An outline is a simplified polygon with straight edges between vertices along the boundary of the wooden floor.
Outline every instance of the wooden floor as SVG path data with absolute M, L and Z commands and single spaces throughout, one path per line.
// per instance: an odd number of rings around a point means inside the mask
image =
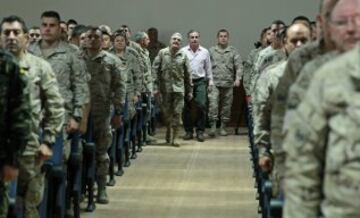
M 126 168 L 125 174 L 121 177 L 117 177 L 117 183 L 115 187 L 107 187 L 110 200 L 109 205 L 98 205 L 94 213 L 82 212 L 81 217 L 88 218 L 99 217 L 118 218 L 122 217 L 129 218 L 258 218 L 257 211 L 257 203 L 255 199 L 255 192 L 249 158 L 247 134 L 238 136 L 232 135 L 225 137 L 219 137 L 215 139 L 209 139 L 202 143 L 193 140 L 184 142 L 180 139 L 181 147 L 177 148 L 163 145 L 149 146 L 144 147 L 144 151 L 138 154 L 138 158 L 133 160 L 130 168 Z M 164 141 L 162 131 L 157 136 L 160 142 Z

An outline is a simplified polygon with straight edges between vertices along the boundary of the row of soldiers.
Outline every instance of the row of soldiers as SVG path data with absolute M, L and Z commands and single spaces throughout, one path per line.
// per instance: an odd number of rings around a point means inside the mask
M 182 114 L 184 109 L 185 139 L 191 139 L 194 124 L 189 117 L 195 105 L 197 112 L 196 131 L 198 141 L 204 141 L 204 135 L 208 93 L 210 101 L 210 112 L 212 124 L 212 135 L 215 136 L 218 113 L 217 103 L 223 99 L 221 134 L 226 136 L 225 125 L 230 120 L 233 86 L 239 86 L 242 75 L 242 67 L 240 55 L 229 43 L 229 32 L 223 28 L 217 34 L 218 44 L 208 51 L 200 45 L 200 32 L 192 30 L 188 33 L 189 45 L 181 49 L 183 38 L 180 33 L 175 33 L 171 36 L 168 48 L 157 40 L 157 31 L 153 28 L 148 29 L 149 34 L 140 31 L 132 37 L 134 41 L 130 40 L 131 32 L 128 26 L 124 25 L 113 33 L 106 24 L 98 27 L 79 25 L 74 21 L 69 21 L 65 27 L 57 11 L 46 11 L 41 16 L 41 27 L 28 30 L 24 20 L 17 16 L 5 17 L 0 24 L 1 40 L 1 47 L 13 55 L 5 54 L 5 59 L 15 59 L 4 63 L 1 73 L 9 77 L 14 70 L 19 81 L 17 92 L 3 90 L 9 100 L 2 102 L 5 106 L 9 101 L 22 100 L 1 115 L 10 119 L 3 119 L 1 137 L 9 144 L 3 144 L 0 150 L 2 174 L 0 193 L 1 198 L 0 217 L 6 216 L 8 206 L 7 195 L 10 181 L 17 177 L 17 195 L 16 204 L 24 209 L 24 217 L 39 217 L 38 207 L 42 200 L 44 193 L 45 174 L 42 168 L 43 164 L 53 156 L 54 145 L 59 136 L 64 139 L 62 161 L 65 166 L 70 156 L 71 141 L 78 133 L 83 134 L 89 129 L 87 123 L 91 119 L 93 131 L 93 139 L 96 145 L 96 166 L 97 202 L 105 204 L 109 202 L 106 190 L 106 184 L 110 162 L 108 151 L 112 141 L 112 129 L 117 129 L 123 125 L 125 111 L 128 111 L 130 123 L 136 122 L 136 109 L 139 103 L 147 106 L 143 114 L 146 125 L 150 128 L 151 98 L 154 96 L 160 99 L 166 127 L 166 142 L 174 146 L 179 146 L 176 140 L 182 123 Z M 154 137 L 146 136 L 148 142 L 154 141 Z M 151 37 L 155 43 L 150 44 Z M 9 110 L 15 114 L 9 115 Z
M 312 40 L 311 25 L 306 19 L 295 19 L 288 27 L 281 21 L 274 21 L 269 29 L 269 34 L 264 30 L 264 36 L 268 35 L 271 43 L 268 47 L 252 50 L 246 62 L 244 75 L 249 81 L 245 87 L 248 98 L 248 103 L 252 110 L 254 142 L 258 150 L 258 164 L 263 172 L 270 173 L 270 177 L 273 184 L 273 198 L 284 200 L 284 206 L 283 217 L 288 218 L 312 217 L 341 218 L 351 218 L 360 217 L 360 147 L 357 130 L 359 126 L 359 118 L 357 100 L 359 93 L 359 76 L 360 4 L 360 0 L 322 0 L 317 18 L 317 27 L 316 40 Z

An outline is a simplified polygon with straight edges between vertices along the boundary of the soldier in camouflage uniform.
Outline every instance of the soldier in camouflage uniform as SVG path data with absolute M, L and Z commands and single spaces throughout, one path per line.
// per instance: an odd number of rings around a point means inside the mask
M 61 31 L 60 26 L 60 17 L 58 13 L 53 11 L 47 11 L 42 14 L 41 19 L 42 23 L 41 28 L 42 36 L 42 40 L 30 47 L 29 51 L 35 55 L 43 58 L 50 63 L 51 66 L 55 73 L 59 86 L 59 90 L 65 102 L 65 108 L 66 112 L 65 117 L 66 133 L 72 133 L 77 131 L 82 117 L 83 106 L 88 103 L 89 97 L 89 91 L 88 84 L 89 76 L 80 59 L 78 52 L 74 52 L 74 48 L 67 43 L 59 40 Z
M 42 59 L 30 54 L 26 50 L 27 44 L 27 29 L 23 20 L 16 16 L 11 16 L 3 19 L 1 26 L 2 31 L 1 35 L 4 42 L 4 47 L 12 52 L 18 58 L 20 69 L 27 74 L 31 83 L 30 87 L 31 95 L 32 116 L 31 135 L 30 139 L 19 161 L 20 174 L 18 180 L 18 195 L 17 204 L 24 206 L 24 217 L 40 217 L 37 208 L 41 203 L 44 185 L 44 174 L 41 173 L 41 167 L 43 162 L 52 156 L 51 146 L 55 143 L 55 139 L 57 135 L 61 130 L 63 126 L 65 111 L 63 105 L 64 102 L 59 92 L 58 85 L 55 75 L 49 63 Z M 42 143 L 40 143 L 39 129 L 43 129 L 42 134 Z
M 108 52 L 101 50 L 102 33 L 98 28 L 92 27 L 87 31 L 88 41 L 88 48 L 83 52 L 82 56 L 83 56 L 90 74 L 91 75 L 91 79 L 89 83 L 91 96 L 91 115 L 94 125 L 94 139 L 96 146 L 96 171 L 98 188 L 97 203 L 106 204 L 109 202 L 106 191 L 106 178 L 108 174 L 109 164 L 109 157 L 107 151 L 110 146 L 112 141 L 111 130 L 109 125 L 111 117 L 111 106 L 113 106 L 115 113 L 111 122 L 114 128 L 119 128 L 121 125 L 121 116 L 125 102 L 126 92 L 126 85 L 127 79 L 125 69 L 119 59 L 114 55 Z
M 240 56 L 236 49 L 229 45 L 229 31 L 222 29 L 217 32 L 217 45 L 209 49 L 210 56 L 212 61 L 213 78 L 215 86 L 208 94 L 209 102 L 209 117 L 211 125 L 211 130 L 208 135 L 215 138 L 216 132 L 216 124 L 218 120 L 218 115 L 220 112 L 220 119 L 221 123 L 220 132 L 221 136 L 227 136 L 226 126 L 230 119 L 232 102 L 233 102 L 233 87 L 239 87 L 243 71 L 242 61 Z
M 174 33 L 171 37 L 169 47 L 162 49 L 159 53 L 154 62 L 153 67 L 155 86 L 155 93 L 161 94 L 162 100 L 162 108 L 167 129 L 166 134 L 166 142 L 170 143 L 174 146 L 179 146 L 176 140 L 179 128 L 181 125 L 181 115 L 184 105 L 184 96 L 191 101 L 192 95 L 191 68 L 187 56 L 180 50 L 181 46 L 182 36 L 178 33 Z
M 158 40 L 158 31 L 156 28 L 152 27 L 147 30 L 147 33 L 149 37 L 150 42 L 147 48 L 148 52 L 149 50 L 149 55 L 151 63 L 153 63 L 155 59 L 155 58 L 160 50 L 166 47 L 166 45 L 159 41 Z
M 17 178 L 19 163 L 18 161 L 30 137 L 29 130 L 31 127 L 31 106 L 29 84 L 28 78 L 26 76 L 26 72 L 20 70 L 17 62 L 13 56 L 2 50 L 0 50 L 0 81 L 1 85 L 0 98 L 0 114 L 1 118 L 0 127 L 0 139 L 1 143 L 0 148 L 0 218 L 7 218 L 8 206 L 8 182 L 9 182 Z
M 270 136 L 271 130 L 270 128 L 271 124 L 272 95 L 278 84 L 279 77 L 283 74 L 286 64 L 286 60 L 282 61 L 282 62 L 272 65 L 265 69 L 257 81 L 253 104 L 254 106 L 254 125 L 255 143 L 259 149 L 259 165 L 263 171 L 268 172 L 272 170 L 273 189 L 274 196 L 276 195 L 279 189 L 278 170 L 278 166 L 276 165 L 272 168 L 271 156 L 273 152 L 276 160 L 277 148 L 271 146 Z M 290 27 L 280 36 L 284 44 L 283 53 L 289 55 L 294 49 L 298 48 L 307 42 L 311 40 L 311 29 L 307 26 L 301 23 L 290 25 Z
M 317 71 L 304 98 L 294 113 L 287 135 L 284 141 L 284 148 L 287 153 L 285 179 L 285 200 L 284 218 L 315 218 L 319 217 L 330 218 L 355 218 L 360 217 L 360 175 L 360 155 L 358 130 L 360 126 L 359 115 L 359 99 L 355 96 L 359 96 L 360 78 L 359 64 L 360 54 L 360 45 L 344 55 L 324 65 Z
M 272 145 L 281 148 L 284 135 L 283 130 L 284 117 L 285 117 L 288 94 L 290 88 L 303 68 L 307 63 L 315 58 L 320 56 L 334 49 L 334 44 L 330 37 L 330 32 L 328 18 L 329 20 L 329 15 L 338 0 L 323 0 L 320 4 L 320 14 L 322 33 L 321 37 L 317 41 L 311 42 L 293 52 L 288 58 L 288 62 L 283 74 L 279 79 L 279 83 L 274 92 L 274 99 L 272 107 L 271 121 L 271 141 Z

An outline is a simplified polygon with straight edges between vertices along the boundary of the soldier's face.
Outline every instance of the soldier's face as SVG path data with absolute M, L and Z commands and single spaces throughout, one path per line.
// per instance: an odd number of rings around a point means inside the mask
M 110 49 L 112 45 L 111 38 L 109 35 L 104 34 L 102 38 L 102 47 L 105 51 L 106 50 Z
M 67 28 L 68 28 L 68 32 L 67 30 L 69 36 L 71 36 L 72 33 L 74 28 L 75 28 L 76 24 L 69 24 Z
M 295 24 L 290 27 L 287 32 L 287 36 L 286 40 L 285 45 L 284 45 L 287 52 L 289 54 L 295 49 L 300 47 L 306 43 L 311 40 L 311 33 L 309 28 L 303 24 L 299 23 L 300 24 Z
M 1 43 L 4 49 L 6 49 L 12 53 L 17 56 L 18 55 L 25 49 L 26 49 L 27 39 L 28 36 L 24 32 L 22 28 L 22 24 L 16 21 L 8 23 L 6 22 L 2 24 L 1 41 Z
M 79 38 L 79 46 L 82 48 L 86 48 L 87 42 L 87 33 L 85 32 L 81 34 Z
M 329 23 L 330 37 L 333 42 L 334 42 L 336 49 L 342 51 L 346 51 L 352 49 L 360 39 L 360 5 L 358 0 L 340 0 L 333 10 L 331 14 Z
M 267 45 L 271 44 L 274 39 L 273 36 L 271 29 L 270 29 L 266 31 L 266 43 Z
M 221 46 L 225 46 L 228 45 L 229 39 L 228 33 L 224 32 L 220 32 L 218 36 L 218 44 L 223 45 Z
M 29 32 L 29 43 L 33 43 L 38 41 L 42 38 L 41 37 L 40 29 L 30 29 Z
M 182 39 L 178 36 L 175 35 L 171 37 L 170 41 L 170 45 L 171 49 L 175 50 L 179 50 L 181 46 Z
M 280 31 L 281 32 L 282 29 L 284 29 L 284 26 L 283 25 L 273 24 L 271 26 L 270 41 L 272 43 L 277 39 L 277 35 Z
M 194 32 L 190 34 L 189 35 L 189 40 L 190 46 L 194 46 L 195 47 L 199 46 L 200 40 L 199 41 L 200 37 L 198 32 Z
M 143 47 L 147 48 L 150 42 L 149 35 L 148 37 L 147 33 L 142 42 Z
M 59 39 L 61 34 L 61 30 L 59 20 L 55 19 L 57 18 L 49 17 L 43 17 L 41 20 L 41 28 L 40 26 L 41 35 L 42 39 L 46 41 L 55 41 Z
M 126 39 L 122 36 L 117 36 L 114 41 L 114 46 L 116 50 L 121 51 L 125 50 L 126 46 Z
M 151 42 L 154 42 L 158 40 L 158 32 L 154 30 L 150 30 L 152 31 L 148 31 L 148 35 Z
M 87 34 L 87 44 L 89 49 L 94 50 L 99 50 L 101 48 L 102 44 L 102 35 L 100 31 L 98 30 L 96 31 L 88 31 Z

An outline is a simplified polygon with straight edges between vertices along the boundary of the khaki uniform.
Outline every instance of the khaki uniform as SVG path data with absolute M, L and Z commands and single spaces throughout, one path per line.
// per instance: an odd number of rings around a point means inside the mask
M 360 49 L 359 44 L 355 49 L 324 65 L 317 71 L 303 100 L 295 112 L 287 135 L 284 141 L 284 148 L 286 152 L 285 193 L 286 202 L 284 212 L 284 218 L 317 218 L 321 213 L 324 218 L 355 218 L 360 217 L 360 151 L 359 146 L 360 136 L 358 131 L 360 126 L 359 106 L 360 74 Z
M 181 116 L 184 105 L 184 95 L 187 96 L 192 92 L 192 71 L 190 66 L 189 61 L 185 53 L 180 50 L 176 54 L 172 54 L 170 48 L 168 47 L 159 51 L 158 55 L 155 59 L 153 66 L 153 69 L 155 81 L 155 91 L 159 91 L 162 96 L 162 109 L 164 113 L 165 117 L 165 121 L 168 129 L 173 128 L 174 132 L 173 137 L 173 141 L 175 139 L 179 126 L 181 126 Z
M 16 60 L 15 57 L 0 49 L 0 117 L 1 115 L 0 124 L 0 141 L 2 142 L 0 148 L 0 167 L 1 171 L 4 165 L 17 166 L 19 165 L 19 158 L 24 150 L 30 136 L 29 131 L 31 127 L 31 114 L 30 83 L 27 76 L 27 72 L 20 69 Z M 0 218 L 6 218 L 8 211 L 8 184 L 0 180 Z M 6 100 L 11 96 L 11 101 Z M 9 119 L 7 122 L 5 118 Z
M 49 63 L 44 60 L 29 53 L 25 53 L 19 63 L 22 70 L 27 72 L 31 85 L 32 126 L 31 129 L 31 137 L 20 160 L 18 184 L 18 203 L 24 205 L 24 217 L 39 217 L 38 209 L 37 208 L 40 204 L 42 199 L 44 186 L 44 174 L 41 173 L 41 167 L 42 163 L 38 160 L 38 155 L 40 143 L 39 129 L 43 129 L 42 136 L 42 143 L 50 145 L 54 144 L 56 137 L 60 132 L 63 126 L 65 113 L 64 105 L 64 101 L 60 94 L 57 79 Z
M 89 83 L 91 100 L 91 115 L 94 125 L 94 135 L 93 135 L 96 146 L 96 159 L 97 173 L 96 171 L 98 185 L 104 187 L 106 183 L 106 176 L 108 175 L 109 163 L 109 157 L 107 151 L 111 145 L 112 139 L 110 126 L 111 112 L 111 106 L 113 105 L 116 114 L 123 112 L 123 108 L 126 96 L 126 88 L 127 76 L 124 67 L 119 59 L 114 55 L 105 51 L 101 51 L 94 57 L 88 56 L 85 52 L 82 54 L 87 66 L 87 68 L 91 76 L 91 79 Z
M 220 108 L 220 120 L 226 123 L 230 120 L 232 102 L 233 100 L 233 86 L 235 80 L 241 80 L 243 71 L 242 61 L 240 56 L 234 47 L 230 46 L 224 49 L 220 48 L 218 45 L 209 49 L 210 56 L 212 61 L 212 70 L 213 74 L 214 88 L 208 93 L 209 103 L 209 118 L 212 122 L 216 122 L 218 118 L 220 99 L 222 100 L 222 108 Z
M 271 141 L 273 146 L 281 147 L 282 142 L 284 136 L 282 131 L 283 125 L 286 109 L 288 94 L 290 87 L 295 81 L 301 70 L 302 70 L 306 63 L 321 55 L 325 53 L 322 42 L 317 41 L 311 42 L 292 52 L 288 59 L 288 62 L 283 75 L 279 80 L 279 83 L 274 93 L 274 100 L 271 117 L 272 122 L 271 123 Z

